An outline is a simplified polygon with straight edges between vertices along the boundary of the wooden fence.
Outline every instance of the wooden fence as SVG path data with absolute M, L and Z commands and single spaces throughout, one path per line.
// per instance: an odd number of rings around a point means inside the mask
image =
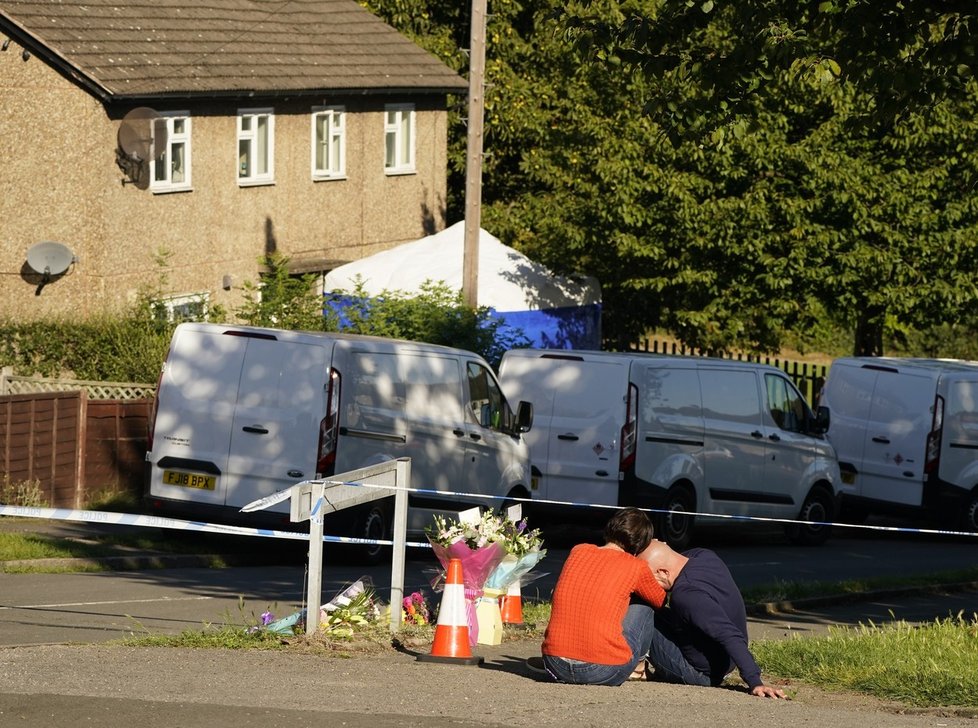
M 95 496 L 118 492 L 141 493 L 151 400 L 90 399 L 85 389 L 65 392 L 46 392 L 0 395 L 0 475 L 12 484 L 31 481 L 39 482 L 43 501 L 50 507 L 81 508 Z
M 828 371 L 828 366 L 749 354 L 727 354 L 703 351 L 672 342 L 664 342 L 646 339 L 628 347 L 632 351 L 666 355 L 711 357 L 763 363 L 782 369 L 793 381 L 810 405 L 815 406 Z

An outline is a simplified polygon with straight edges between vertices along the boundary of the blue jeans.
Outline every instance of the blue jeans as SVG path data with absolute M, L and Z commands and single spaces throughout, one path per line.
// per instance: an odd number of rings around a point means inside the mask
M 671 633 L 667 619 L 661 619 L 654 625 L 648 656 L 648 661 L 655 671 L 655 679 L 667 682 L 707 687 L 712 685 L 711 676 L 700 671 L 689 663 L 679 647 L 670 637 Z M 660 617 L 667 616 L 660 613 Z
M 627 680 L 638 663 L 647 656 L 654 628 L 654 611 L 647 603 L 634 601 L 629 605 L 622 623 L 622 633 L 632 652 L 632 659 L 622 665 L 608 665 L 567 659 L 549 655 L 543 655 L 543 663 L 553 678 L 562 683 L 619 686 Z

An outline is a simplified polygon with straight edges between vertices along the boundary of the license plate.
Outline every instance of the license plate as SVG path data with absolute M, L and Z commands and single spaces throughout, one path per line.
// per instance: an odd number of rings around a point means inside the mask
M 217 477 L 213 475 L 208 475 L 168 470 L 163 470 L 163 483 L 166 485 L 173 485 L 200 489 L 215 490 L 216 486 Z

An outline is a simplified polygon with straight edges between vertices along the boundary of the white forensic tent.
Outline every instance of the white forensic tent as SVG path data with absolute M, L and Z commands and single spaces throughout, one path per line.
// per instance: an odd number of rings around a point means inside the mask
M 523 331 L 535 347 L 550 348 L 600 349 L 601 292 L 597 279 L 557 277 L 545 267 L 504 244 L 497 238 L 480 228 L 478 264 L 478 305 L 490 307 L 493 316 L 504 319 L 506 326 Z M 358 279 L 367 295 L 373 297 L 385 292 L 417 293 L 425 282 L 442 282 L 453 290 L 461 290 L 464 246 L 464 220 L 438 233 L 341 266 L 328 273 L 324 280 L 324 292 L 354 293 Z

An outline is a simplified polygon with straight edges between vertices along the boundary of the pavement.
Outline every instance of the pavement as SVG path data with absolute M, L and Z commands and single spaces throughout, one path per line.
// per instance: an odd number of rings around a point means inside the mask
M 621 728 L 622 724 L 782 728 L 786 725 L 864 728 L 915 726 L 978 726 L 978 711 L 949 708 L 917 710 L 857 695 L 823 691 L 800 684 L 783 683 L 792 700 L 776 701 L 751 697 L 742 689 L 705 689 L 650 683 L 630 683 L 618 688 L 558 685 L 546 682 L 526 668 L 525 659 L 539 653 L 538 640 L 510 639 L 497 646 L 476 645 L 473 653 L 484 659 L 479 666 L 430 664 L 415 659 L 427 646 L 327 656 L 293 649 L 278 651 L 126 647 L 110 644 L 57 644 L 0 648 L 0 725 L 45 728 L 52 726 L 207 726 L 211 728 L 334 726 L 381 728 L 417 724 L 432 728 L 524 726 L 587 726 Z M 917 623 L 959 614 L 973 615 L 978 607 L 978 584 L 953 584 L 935 588 L 878 592 L 855 599 L 826 598 L 752 606 L 749 627 L 751 640 L 822 634 L 834 626 L 900 620 Z M 63 534 L 73 532 L 72 524 L 0 518 L 0 529 Z M 125 569 L 141 563 L 158 565 L 159 553 L 129 553 L 110 558 L 128 559 Z M 166 557 L 190 563 L 205 564 L 213 553 Z M 241 551 L 221 557 L 249 558 Z

